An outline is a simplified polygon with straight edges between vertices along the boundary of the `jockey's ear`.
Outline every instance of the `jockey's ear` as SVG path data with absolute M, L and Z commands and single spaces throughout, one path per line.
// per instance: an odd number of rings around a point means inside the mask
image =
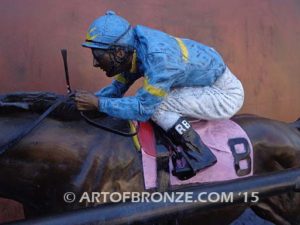
M 121 58 L 125 57 L 126 53 L 124 49 L 121 47 L 116 47 L 115 52 L 117 57 Z

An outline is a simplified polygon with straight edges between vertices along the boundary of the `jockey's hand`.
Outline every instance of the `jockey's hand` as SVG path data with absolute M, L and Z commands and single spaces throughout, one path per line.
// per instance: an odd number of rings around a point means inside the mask
M 98 100 L 98 98 L 92 93 L 85 91 L 76 91 L 75 96 L 75 100 L 77 109 L 81 111 L 90 110 L 98 110 L 99 105 Z

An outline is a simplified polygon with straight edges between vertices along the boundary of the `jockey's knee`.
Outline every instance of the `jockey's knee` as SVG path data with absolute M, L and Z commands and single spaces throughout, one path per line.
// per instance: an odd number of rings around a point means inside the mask
M 234 116 L 234 115 L 238 113 L 238 111 L 242 108 L 244 100 L 244 96 L 240 96 L 239 98 L 235 99 L 235 101 L 229 103 L 231 104 L 224 105 L 226 104 L 223 105 L 222 110 L 219 111 L 215 114 L 214 112 L 211 116 L 211 120 L 224 119 L 229 119 Z
M 166 131 L 173 126 L 176 122 L 181 116 L 180 114 L 174 112 L 162 110 L 163 109 L 158 108 L 152 116 L 151 118 L 153 122 L 154 122 L 158 125 L 164 130 Z

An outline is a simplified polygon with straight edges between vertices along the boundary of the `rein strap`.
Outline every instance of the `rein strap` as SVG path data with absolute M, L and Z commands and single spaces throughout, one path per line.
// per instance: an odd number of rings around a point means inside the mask
M 4 144 L 0 146 L 0 155 L 4 153 L 7 150 L 12 147 L 16 144 L 23 138 L 31 132 L 36 126 L 40 124 L 40 122 L 44 119 L 56 108 L 63 102 L 64 102 L 66 98 L 65 97 L 57 99 L 43 114 L 42 114 L 29 126 L 27 127 L 19 133 L 16 137 Z

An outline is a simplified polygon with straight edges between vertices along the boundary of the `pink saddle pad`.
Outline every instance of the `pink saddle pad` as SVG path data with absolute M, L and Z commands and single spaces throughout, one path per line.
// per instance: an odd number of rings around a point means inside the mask
M 182 181 L 172 175 L 173 166 L 171 160 L 169 160 L 170 180 L 170 185 L 179 185 L 195 183 L 205 183 L 230 180 L 236 179 L 253 175 L 253 151 L 251 143 L 245 131 L 236 123 L 230 120 L 218 120 L 216 121 L 199 121 L 192 123 L 193 128 L 196 130 L 201 137 L 204 143 L 210 148 L 217 158 L 217 163 L 214 165 L 204 170 L 199 172 L 193 177 L 187 180 Z M 244 138 L 248 143 L 250 148 L 251 168 L 251 172 L 244 176 L 238 176 L 235 169 L 234 162 L 234 157 L 228 144 L 228 140 L 234 138 Z M 155 188 L 157 183 L 157 170 L 155 153 L 153 155 L 153 150 L 154 144 L 149 145 L 149 140 L 148 144 L 144 144 L 141 140 L 142 152 L 142 157 L 145 186 L 146 189 Z M 246 151 L 242 143 L 235 146 L 237 153 L 242 153 Z M 239 164 L 240 168 L 248 167 L 246 160 L 242 160 Z

